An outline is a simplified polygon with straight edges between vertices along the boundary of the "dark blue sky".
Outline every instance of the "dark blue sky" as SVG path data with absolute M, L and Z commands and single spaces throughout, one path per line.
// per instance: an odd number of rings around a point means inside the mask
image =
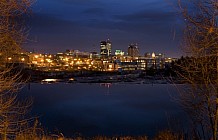
M 178 12 L 176 9 L 176 0 L 37 0 L 33 8 L 33 13 L 30 20 L 30 27 L 31 27 L 29 39 L 33 40 L 24 46 L 30 51 L 35 50 L 36 52 L 47 53 L 63 52 L 67 49 L 77 49 L 83 51 L 95 51 L 99 52 L 99 42 L 102 40 L 110 39 L 112 43 L 113 52 L 116 49 L 121 49 L 126 52 L 129 44 L 132 43 L 138 43 L 141 55 L 142 55 L 146 52 L 151 52 L 164 53 L 168 56 L 178 57 L 181 56 L 181 52 L 179 48 L 179 39 L 181 36 L 181 26 Z

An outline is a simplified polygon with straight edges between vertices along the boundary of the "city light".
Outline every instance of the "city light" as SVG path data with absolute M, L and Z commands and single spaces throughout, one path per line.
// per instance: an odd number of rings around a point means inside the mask
M 39 56 L 37 55 L 33 56 L 37 59 Z
M 150 68 L 159 69 L 164 69 L 166 63 L 170 63 L 176 59 L 171 58 L 167 58 L 161 53 L 147 53 L 143 56 L 139 56 L 139 49 L 137 44 L 130 44 L 128 48 L 128 53 L 124 53 L 122 50 L 116 50 L 115 55 L 108 53 L 104 55 L 101 55 L 96 52 L 92 52 L 90 53 L 77 50 L 73 51 L 69 51 L 65 53 L 50 54 L 28 53 L 24 53 L 20 54 L 19 58 L 10 57 L 6 58 L 11 62 L 17 62 L 19 61 L 23 63 L 27 63 L 33 69 L 38 69 L 46 71 L 55 71 L 82 70 L 105 71 L 133 71 L 137 70 L 142 71 L 146 70 Z M 110 49 L 111 52 L 111 42 L 107 41 L 105 42 L 101 42 L 102 47 L 100 51 L 106 51 L 103 49 Z

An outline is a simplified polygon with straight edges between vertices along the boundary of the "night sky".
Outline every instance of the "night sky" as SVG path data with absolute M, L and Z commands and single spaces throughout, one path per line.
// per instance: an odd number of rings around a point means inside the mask
M 126 52 L 129 44 L 132 43 L 138 43 L 141 56 L 146 52 L 150 52 L 163 53 L 170 57 L 178 57 L 182 55 L 179 46 L 179 38 L 181 38 L 182 27 L 181 22 L 181 18 L 176 7 L 177 0 L 37 0 L 33 7 L 33 11 L 29 20 L 30 28 L 29 39 L 30 39 L 29 43 L 25 44 L 25 49 L 41 53 L 50 53 L 65 52 L 66 49 L 71 49 L 83 51 L 95 51 L 99 52 L 100 48 L 100 41 L 108 39 L 112 42 L 112 53 L 117 49 L 120 49 Z

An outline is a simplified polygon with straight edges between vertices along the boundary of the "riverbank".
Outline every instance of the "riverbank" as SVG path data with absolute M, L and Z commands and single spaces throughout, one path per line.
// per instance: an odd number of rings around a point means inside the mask
M 76 71 L 72 72 L 66 71 L 58 72 L 38 71 L 27 70 L 26 73 L 28 73 L 29 77 L 29 82 L 34 82 L 38 83 L 40 82 L 45 84 L 46 83 L 55 83 L 59 82 L 72 83 L 123 83 L 144 84 L 165 84 L 172 83 L 172 81 L 176 81 L 175 78 L 169 77 L 171 76 L 166 76 L 160 73 L 155 75 L 149 75 L 142 71 L 127 72 L 123 73 L 115 72 L 107 72 L 101 71 L 103 72 L 95 71 Z

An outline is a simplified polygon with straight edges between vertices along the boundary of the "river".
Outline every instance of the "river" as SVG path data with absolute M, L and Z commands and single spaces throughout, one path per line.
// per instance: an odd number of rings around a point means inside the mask
M 62 133 L 66 136 L 71 137 L 71 136 L 80 135 L 89 137 L 99 135 L 109 136 L 122 135 L 129 135 L 133 136 L 144 135 L 151 137 L 159 131 L 168 128 L 171 120 L 170 118 L 183 119 L 184 113 L 180 107 L 172 98 L 177 92 L 174 86 L 169 84 L 120 84 L 122 83 L 114 84 L 103 84 L 97 83 L 93 84 L 83 83 L 60 83 L 48 84 L 32 83 L 24 88 L 20 91 L 25 95 L 33 97 L 34 101 L 31 112 L 35 116 L 39 116 L 41 123 L 46 130 L 51 133 Z

